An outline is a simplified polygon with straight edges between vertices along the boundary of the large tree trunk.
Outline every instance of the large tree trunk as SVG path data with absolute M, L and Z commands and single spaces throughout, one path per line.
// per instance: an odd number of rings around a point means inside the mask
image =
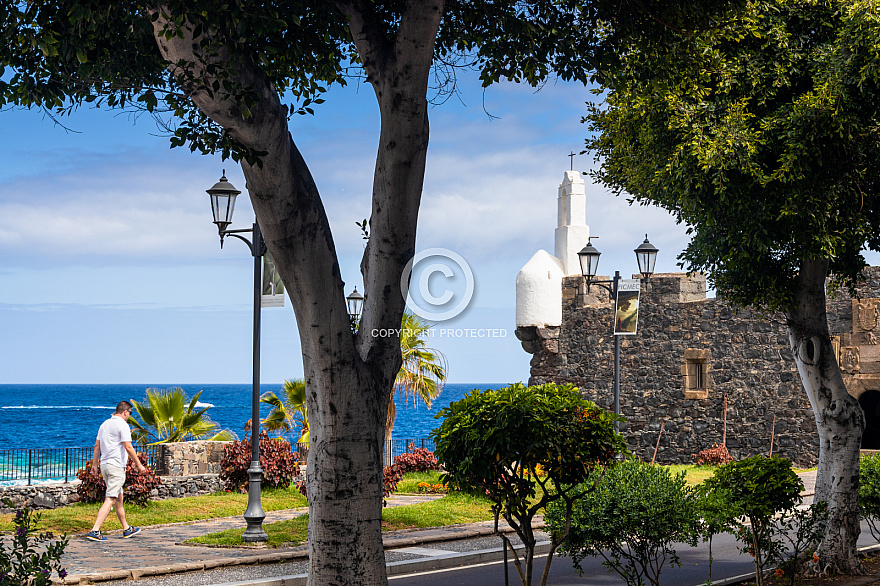
M 824 259 L 804 261 L 801 266 L 793 309 L 786 315 L 791 344 L 801 379 L 812 406 L 820 440 L 819 462 L 815 494 L 815 502 L 823 501 L 828 504 L 830 516 L 828 526 L 818 550 L 820 572 L 857 573 L 863 571 L 855 551 L 860 530 L 858 507 L 859 454 L 862 433 L 864 429 L 864 417 L 858 402 L 847 391 L 832 347 L 826 315 L 825 283 L 829 262 Z
M 360 268 L 364 276 L 365 304 L 357 336 L 351 330 L 333 238 L 317 187 L 287 128 L 286 110 L 271 83 L 255 64 L 242 57 L 221 53 L 208 59 L 221 66 L 234 58 L 237 80 L 260 96 L 246 120 L 231 97 L 194 88 L 190 96 L 195 104 L 243 145 L 262 153 L 260 165 L 242 164 L 251 200 L 266 242 L 292 301 L 302 346 L 310 430 L 307 487 L 309 502 L 310 585 L 387 585 L 381 534 L 382 482 L 381 451 L 389 398 L 401 361 L 398 337 L 376 337 L 373 332 L 399 330 L 404 306 L 399 283 L 403 268 L 414 254 L 417 219 L 428 145 L 427 84 L 443 2 L 409 1 L 392 42 L 369 1 L 340 6 L 350 17 L 350 30 L 379 103 L 381 127 L 372 198 L 371 237 Z M 188 63 L 196 74 L 212 80 L 189 30 L 168 40 L 161 32 L 167 21 L 160 17 L 154 23 L 158 47 L 169 64 Z M 180 77 L 182 72 L 168 65 Z

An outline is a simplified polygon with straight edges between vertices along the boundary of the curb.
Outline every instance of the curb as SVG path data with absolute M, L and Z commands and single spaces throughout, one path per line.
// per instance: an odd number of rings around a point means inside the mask
M 463 553 L 446 554 L 424 559 L 391 562 L 386 565 L 388 577 L 415 573 L 504 560 L 504 548 L 500 547 Z M 235 582 L 221 583 L 213 586 L 306 586 L 308 578 L 307 574 L 292 575 Z M 544 554 L 550 551 L 550 541 L 536 542 L 535 549 L 535 555 Z M 523 545 L 513 547 L 517 551 L 522 551 Z

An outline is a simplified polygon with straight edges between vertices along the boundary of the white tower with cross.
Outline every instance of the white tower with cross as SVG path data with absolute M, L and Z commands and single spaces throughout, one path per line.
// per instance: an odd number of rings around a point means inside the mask
M 586 212 L 585 183 L 577 171 L 566 171 L 559 187 L 557 203 L 558 219 L 555 234 L 555 257 L 543 250 L 538 251 L 518 273 L 516 279 L 516 327 L 531 326 L 560 326 L 562 321 L 562 277 L 580 274 L 580 265 L 577 254 L 587 243 L 589 236 L 589 228 L 585 222 Z

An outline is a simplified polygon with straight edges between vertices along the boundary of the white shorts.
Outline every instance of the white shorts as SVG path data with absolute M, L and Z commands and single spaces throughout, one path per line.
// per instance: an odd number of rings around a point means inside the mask
M 111 465 L 101 463 L 101 474 L 105 481 L 106 487 L 106 498 L 115 498 L 121 495 L 123 491 L 123 487 L 126 477 L 124 469 Z

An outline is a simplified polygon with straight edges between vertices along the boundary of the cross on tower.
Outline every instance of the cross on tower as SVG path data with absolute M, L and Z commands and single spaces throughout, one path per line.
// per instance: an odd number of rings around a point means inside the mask
M 570 152 L 569 156 L 570 158 L 570 167 L 572 171 L 573 169 L 573 157 L 577 155 L 574 154 L 576 153 Z

